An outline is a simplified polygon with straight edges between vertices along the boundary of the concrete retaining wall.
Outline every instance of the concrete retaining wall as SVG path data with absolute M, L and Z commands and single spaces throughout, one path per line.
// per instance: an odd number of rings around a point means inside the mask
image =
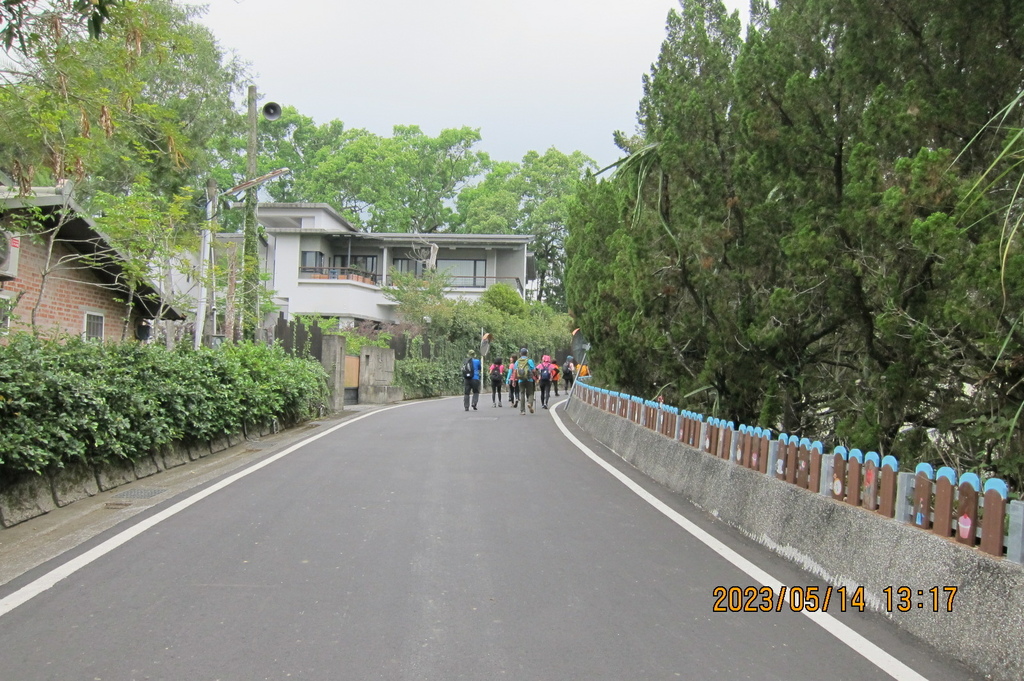
M 132 461 L 124 460 L 97 466 L 76 463 L 38 475 L 26 474 L 18 479 L 0 484 L 0 530 L 7 528 L 91 496 L 225 450 L 244 441 L 246 436 L 254 438 L 278 432 L 280 424 L 276 421 L 256 426 L 251 424 L 240 427 L 236 433 L 228 433 L 209 442 L 176 443 Z
M 1024 629 L 1024 566 L 992 557 L 892 519 L 833 500 L 701 452 L 574 398 L 568 408 L 569 417 L 643 473 L 730 525 L 835 586 L 863 587 L 868 607 L 887 616 L 901 628 L 995 680 L 1016 681 L 1024 677 L 1024 649 L 1019 638 Z M 907 586 L 914 590 L 914 607 L 908 613 L 886 612 L 887 603 L 883 588 Z M 932 612 L 929 588 L 957 586 L 952 612 Z

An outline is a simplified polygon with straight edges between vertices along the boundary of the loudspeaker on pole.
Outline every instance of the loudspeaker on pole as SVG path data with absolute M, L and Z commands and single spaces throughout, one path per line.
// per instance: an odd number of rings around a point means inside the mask
M 267 102 L 262 108 L 262 113 L 265 119 L 271 121 L 279 119 L 281 117 L 282 111 L 281 106 L 275 102 Z

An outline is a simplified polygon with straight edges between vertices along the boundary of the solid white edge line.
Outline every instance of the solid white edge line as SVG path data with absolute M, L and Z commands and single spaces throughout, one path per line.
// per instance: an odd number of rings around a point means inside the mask
M 80 555 L 68 561 L 0 600 L 0 617 L 49 589 L 64 579 L 142 533 L 229 485 L 273 463 L 307 445 L 340 429 L 375 414 L 414 404 L 410 402 L 371 411 L 344 421 L 322 432 L 305 439 L 210 486 L 137 523 Z
M 596 454 L 570 432 L 557 413 L 557 407 L 566 404 L 564 400 L 550 410 L 556 424 L 566 438 L 591 459 L 640 497 L 702 543 L 757 582 L 778 592 L 784 584 L 739 554 L 652 495 L 648 491 Z M 801 611 L 809 619 L 893 678 L 899 681 L 927 681 L 926 678 L 828 613 Z

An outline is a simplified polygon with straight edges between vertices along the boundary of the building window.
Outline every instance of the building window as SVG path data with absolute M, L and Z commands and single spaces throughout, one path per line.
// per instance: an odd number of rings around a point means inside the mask
M 84 337 L 88 340 L 103 340 L 104 336 L 104 319 L 103 315 L 90 313 L 86 313 L 85 318 L 85 326 Z
M 324 267 L 324 253 L 317 251 L 303 251 L 301 254 L 301 266 L 304 271 L 318 270 Z
M 354 255 L 350 256 L 342 255 L 334 256 L 333 263 L 333 267 L 349 268 L 362 271 L 372 275 L 377 273 L 377 255 Z
M 452 282 L 453 286 L 465 288 L 486 288 L 486 260 L 471 260 L 437 259 L 437 270 L 447 272 Z
M 391 267 L 400 273 L 412 273 L 417 277 L 422 276 L 424 268 L 424 262 L 418 259 L 402 258 L 393 258 Z
M 359 255 L 361 256 L 352 256 L 349 267 L 362 270 L 373 275 L 377 273 L 377 255 L 365 256 Z

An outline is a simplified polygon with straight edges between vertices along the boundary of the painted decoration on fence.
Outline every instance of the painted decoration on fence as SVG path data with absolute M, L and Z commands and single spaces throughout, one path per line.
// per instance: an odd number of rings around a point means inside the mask
M 923 529 L 931 529 L 931 510 L 930 506 L 934 473 L 932 466 L 926 463 L 919 463 L 915 472 L 914 507 L 914 525 Z
M 974 473 L 966 473 L 961 475 L 958 493 L 959 501 L 958 516 L 958 530 L 956 534 L 956 541 L 974 547 L 978 530 L 978 501 L 981 484 L 980 478 Z

